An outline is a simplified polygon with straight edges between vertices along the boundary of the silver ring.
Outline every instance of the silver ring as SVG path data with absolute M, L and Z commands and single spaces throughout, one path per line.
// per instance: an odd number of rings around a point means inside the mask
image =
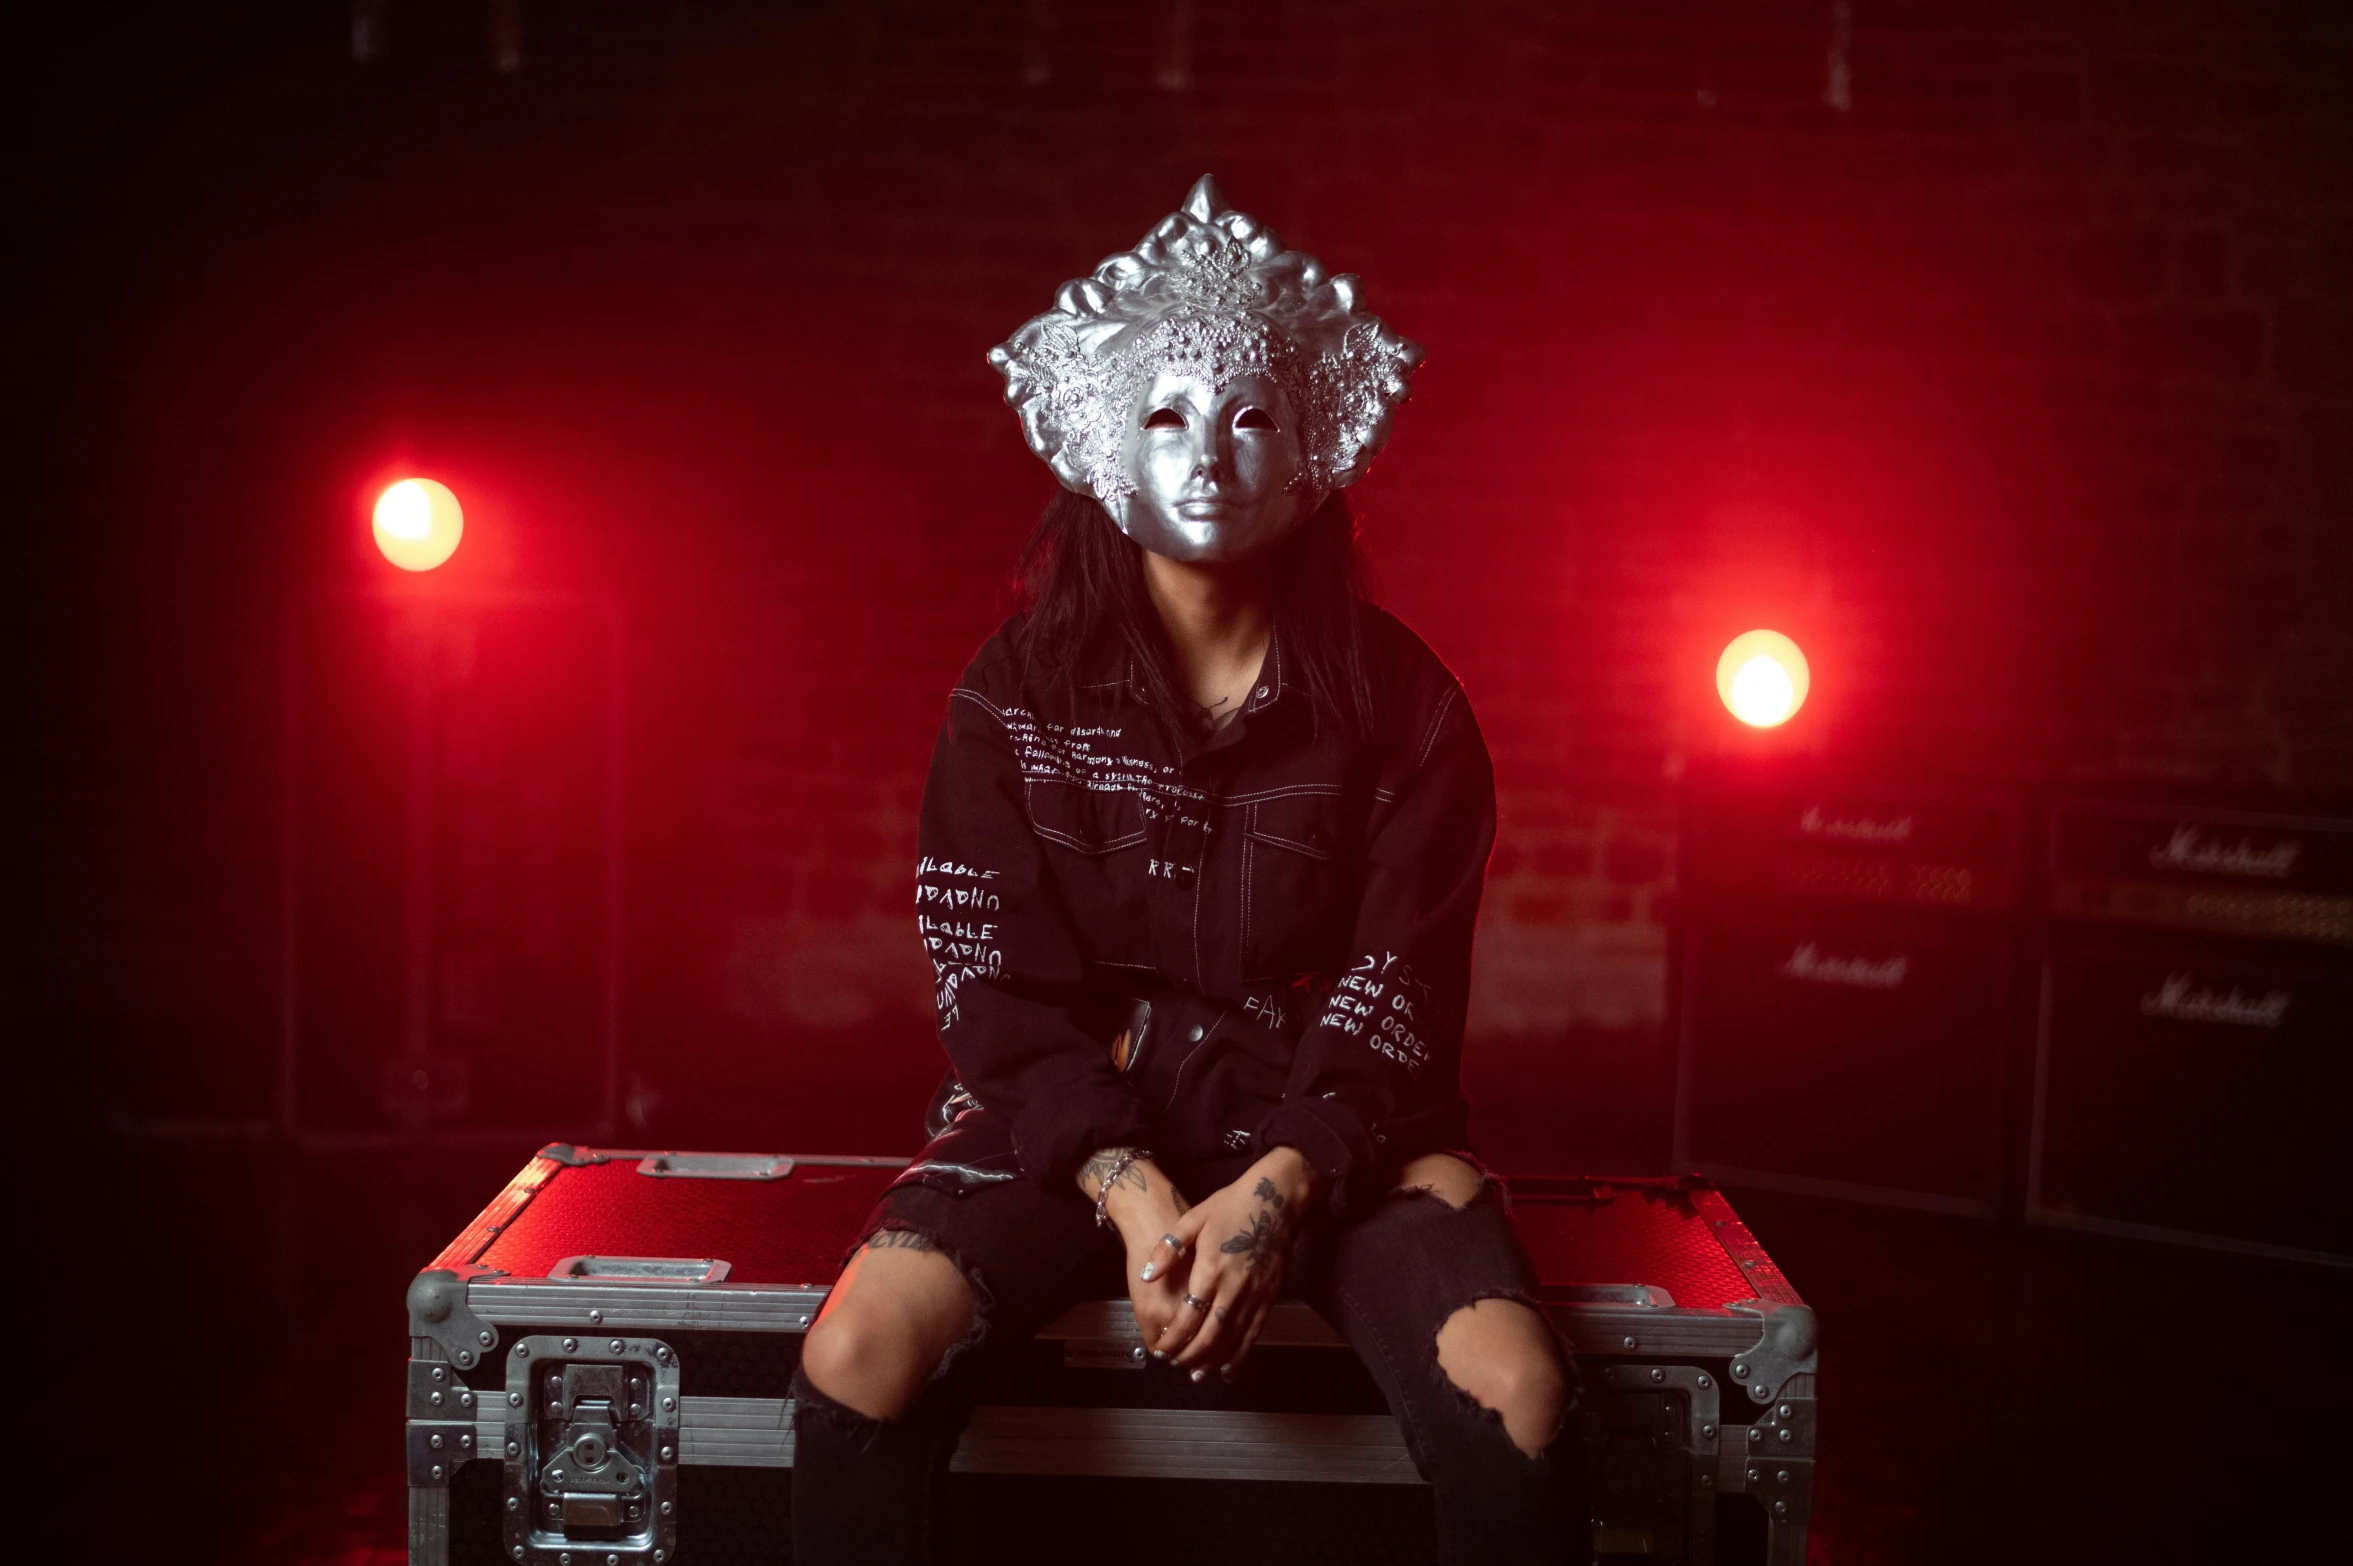
M 1161 1238 L 1161 1243 L 1167 1245 L 1179 1258 L 1185 1254 L 1186 1247 L 1174 1234 L 1164 1234 Z
M 1192 1294 L 1188 1293 L 1183 1296 L 1182 1301 L 1184 1305 L 1199 1311 L 1205 1311 L 1209 1309 L 1209 1303 Z

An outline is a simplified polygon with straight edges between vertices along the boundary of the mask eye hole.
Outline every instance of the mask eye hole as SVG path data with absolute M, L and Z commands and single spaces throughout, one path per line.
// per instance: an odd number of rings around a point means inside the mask
M 1235 420 L 1235 428 L 1242 429 L 1271 431 L 1279 428 L 1271 413 L 1262 408 L 1251 406 L 1242 410 Z
M 1143 427 L 1147 429 L 1183 429 L 1185 424 L 1182 414 L 1174 408 L 1164 407 L 1155 410 L 1146 417 Z

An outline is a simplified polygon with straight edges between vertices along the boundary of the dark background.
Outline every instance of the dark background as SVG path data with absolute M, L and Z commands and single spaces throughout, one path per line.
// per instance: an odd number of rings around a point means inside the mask
M 306 1375 L 385 1380 L 360 1346 L 395 1341 L 397 1288 L 529 1148 L 385 1154 L 391 1182 L 238 1135 L 162 1136 L 123 1107 L 157 1074 L 244 1080 L 278 1048 L 282 663 L 287 606 L 308 591 L 382 584 L 365 517 L 384 478 L 422 471 L 456 488 L 469 520 L 446 590 L 576 590 L 616 600 L 628 625 L 622 1032 L 635 1141 L 901 1153 L 939 1061 L 908 907 L 914 809 L 947 684 L 1003 611 L 1003 572 L 1049 489 L 982 356 L 1067 279 L 1140 236 L 1205 169 L 1289 241 L 1366 278 L 1371 308 L 1430 350 L 1390 450 L 1355 496 L 1382 594 L 1464 678 L 1497 757 L 1502 830 L 1483 919 L 1469 1070 L 1490 1157 L 1513 1168 L 1655 1167 L 1678 784 L 1690 768 L 1746 747 L 1713 698 L 1713 657 L 1733 632 L 1770 623 L 1813 655 L 1814 702 L 1773 745 L 1842 768 L 2014 784 L 2193 788 L 2311 805 L 2353 795 L 2353 22 L 2339 5 L 1855 3 L 1843 108 L 1831 100 L 1837 12 L 1802 0 L 1406 4 L 527 4 L 509 10 L 520 69 L 496 68 L 492 6 L 407 0 L 384 9 L 381 57 L 355 64 L 349 8 L 283 4 L 78 8 L 20 36 L 11 180 L 9 696 L 14 1104 L 38 1192 L 26 1244 L 79 1275 L 196 1282 L 187 1333 L 274 1319 L 304 1337 Z M 1844 1560 L 1909 1558 L 1983 1499 L 1903 1500 L 1854 1479 Z M 2070 1264 L 1977 1234 L 1927 1241 L 1871 1221 L 1892 1268 L 2012 1268 Z M 287 1300 L 378 1275 L 343 1340 Z M 1792 1217 L 1773 1247 L 1853 1257 L 1821 1218 Z M 207 1502 L 247 1516 L 271 1487 L 250 1468 Z M 2322 1300 L 2223 1268 L 2224 1296 Z M 206 1102 L 213 1121 L 267 1120 L 269 1103 Z

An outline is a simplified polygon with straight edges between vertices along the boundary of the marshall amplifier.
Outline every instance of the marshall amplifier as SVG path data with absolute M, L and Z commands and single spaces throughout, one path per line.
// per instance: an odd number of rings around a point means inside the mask
M 286 942 L 279 1114 L 282 1130 L 306 1146 L 367 1145 L 399 1136 L 533 1141 L 553 1127 L 609 1127 L 615 1114 L 621 641 L 618 611 L 604 601 L 549 595 L 458 597 L 421 591 L 395 596 L 319 595 L 296 606 L 288 639 Z
M 1986 1218 L 1999 1212 L 2018 944 L 2011 912 L 2019 892 L 2018 809 L 2006 797 L 1810 785 L 1785 779 L 1709 778 L 1693 790 L 1687 813 L 1684 905 L 1678 945 L 1674 1162 L 1731 1182 Z
M 1795 785 L 1784 779 L 1755 782 L 1729 777 L 1705 779 L 1694 789 L 1686 819 L 1686 887 L 1701 898 L 1802 898 L 1949 912 L 2001 913 L 2013 907 L 2019 886 L 2018 811 L 2006 797 Z
M 2053 810 L 2050 840 L 2052 913 L 2062 919 L 2353 949 L 2353 821 L 2078 802 L 2059 805 Z
M 2053 932 L 2041 964 L 2025 1211 L 2034 1223 L 2353 1266 L 2353 1205 L 2343 1201 L 2337 1170 L 2353 1063 L 2353 823 L 2123 805 L 2068 803 L 2054 809 L 2050 843 Z

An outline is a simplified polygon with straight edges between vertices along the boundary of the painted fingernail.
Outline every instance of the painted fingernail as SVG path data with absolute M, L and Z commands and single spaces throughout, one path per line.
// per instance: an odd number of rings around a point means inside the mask
M 1167 1352 L 1156 1349 L 1152 1353 L 1152 1357 L 1156 1360 L 1166 1360 L 1168 1357 Z
M 1202 1383 L 1206 1378 L 1207 1373 L 1205 1369 L 1197 1368 L 1190 1372 L 1190 1380 L 1196 1384 Z
M 1147 1263 L 1140 1272 L 1140 1281 L 1149 1282 L 1153 1281 L 1157 1274 L 1157 1268 L 1155 1264 Z
M 1220 1367 L 1221 1378 L 1229 1382 L 1233 1381 L 1237 1375 L 1234 1365 L 1228 1364 Z

